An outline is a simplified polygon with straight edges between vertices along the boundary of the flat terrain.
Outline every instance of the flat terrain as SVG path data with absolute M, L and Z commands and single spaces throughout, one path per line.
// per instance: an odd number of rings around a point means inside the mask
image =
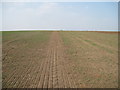
M 7 32 L 3 32 L 2 55 L 2 63 L 3 77 L 2 75 L 3 80 L 2 84 L 3 88 L 117 88 L 118 86 L 118 34 L 116 33 L 107 33 L 101 32 L 103 33 L 95 32 L 83 32 L 75 31 L 77 32 L 69 31 L 68 32 L 62 31 L 28 31 L 30 32 L 24 31 L 19 31 L 9 32 L 5 31 Z

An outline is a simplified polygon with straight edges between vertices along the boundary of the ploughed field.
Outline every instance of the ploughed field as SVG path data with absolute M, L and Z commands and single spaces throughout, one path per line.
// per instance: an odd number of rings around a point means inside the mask
M 3 35 L 2 48 L 2 79 L 3 79 L 2 83 L 2 87 L 5 88 L 117 88 L 118 86 L 118 34 L 116 33 L 93 32 L 71 31 L 66 32 L 64 31 L 9 31 L 4 31 L 2 35 Z

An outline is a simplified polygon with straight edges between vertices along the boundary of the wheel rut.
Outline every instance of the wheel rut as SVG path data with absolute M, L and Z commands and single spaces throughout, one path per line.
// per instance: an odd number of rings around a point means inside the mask
M 68 73 L 66 65 L 65 66 L 67 59 L 66 61 L 64 57 L 65 57 L 64 49 L 62 43 L 62 41 L 59 35 L 59 32 L 52 32 L 52 34 L 47 48 L 46 57 L 45 61 L 43 65 L 43 71 L 40 73 L 42 74 L 40 79 L 39 81 L 38 88 L 75 88 L 75 86 L 73 78 L 70 77 Z

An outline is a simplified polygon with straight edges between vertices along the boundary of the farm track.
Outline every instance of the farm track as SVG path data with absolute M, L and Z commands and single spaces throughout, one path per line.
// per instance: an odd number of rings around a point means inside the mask
M 65 55 L 63 49 L 63 47 L 61 43 L 61 40 L 59 36 L 58 32 L 53 32 L 53 36 L 52 34 L 49 44 L 48 51 L 46 55 L 47 55 L 46 62 L 44 62 L 43 69 L 41 73 L 44 74 L 39 78 L 41 78 L 38 85 L 38 88 L 66 88 L 73 87 L 73 88 L 75 87 L 73 83 L 74 83 L 73 78 L 69 78 L 71 77 L 68 74 L 68 70 L 67 72 L 68 68 L 65 65 L 65 64 L 67 60 L 65 62 L 65 57 L 64 59 Z
M 45 51 L 44 55 L 46 57 L 41 60 L 32 60 L 32 56 L 30 56 L 31 58 L 31 60 L 27 62 L 26 61 L 27 65 L 25 68 L 21 67 L 16 68 L 12 69 L 12 71 L 8 76 L 8 77 L 3 80 L 3 88 L 77 88 L 76 83 L 77 83 L 72 76 L 69 71 L 71 70 L 70 63 L 65 57 L 66 57 L 65 53 L 64 52 L 64 47 L 62 43 L 62 41 L 59 35 L 59 32 L 52 32 L 52 34 L 51 36 L 48 44 L 44 51 Z M 4 60 L 7 58 L 3 58 Z M 40 53 L 41 56 L 42 53 Z

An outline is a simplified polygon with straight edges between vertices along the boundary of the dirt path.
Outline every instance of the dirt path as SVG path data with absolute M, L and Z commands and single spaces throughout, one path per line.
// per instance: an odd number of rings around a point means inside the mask
M 45 61 L 44 60 L 43 65 L 42 69 L 43 68 L 41 72 L 42 75 L 41 76 L 39 79 L 39 82 L 37 87 L 40 88 L 66 88 L 73 87 L 73 88 L 75 87 L 73 79 L 68 75 L 68 68 L 65 66 L 67 61 L 66 61 L 64 57 L 65 57 L 64 50 L 61 39 L 59 35 L 59 32 L 53 32 L 51 37 L 50 40 L 46 54 L 47 55 Z
M 71 69 L 69 68 L 71 67 L 70 64 L 69 59 L 68 61 L 64 52 L 64 47 L 62 43 L 61 37 L 59 36 L 59 32 L 52 32 L 50 39 L 47 46 L 44 50 L 44 52 L 40 52 L 39 49 L 41 48 L 39 48 L 36 50 L 29 51 L 25 52 L 30 56 L 28 57 L 27 57 L 25 61 L 21 61 L 19 62 L 21 66 L 15 67 L 11 69 L 9 69 L 9 75 L 4 79 L 3 80 L 3 88 L 76 88 L 77 86 L 76 82 L 72 76 L 72 75 L 70 72 Z M 7 67 L 4 65 L 7 65 L 3 63 L 3 75 L 8 70 L 4 68 Z M 5 59 L 3 58 L 6 62 L 4 63 L 6 63 L 9 57 L 9 54 Z M 18 62 L 13 62 L 10 64 L 16 65 L 17 63 Z M 24 52 L 21 50 L 19 50 L 19 52 Z M 13 53 L 15 53 L 14 51 L 13 49 Z M 24 65 L 25 63 L 25 67 Z

